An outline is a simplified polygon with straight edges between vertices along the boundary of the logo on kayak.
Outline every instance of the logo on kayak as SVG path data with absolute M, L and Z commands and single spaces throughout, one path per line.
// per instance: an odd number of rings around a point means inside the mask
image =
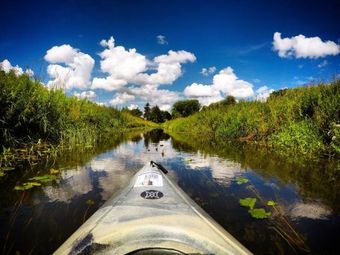
M 153 190 L 147 190 L 141 193 L 141 197 L 143 197 L 145 199 L 159 199 L 163 197 L 163 193 L 161 191 Z

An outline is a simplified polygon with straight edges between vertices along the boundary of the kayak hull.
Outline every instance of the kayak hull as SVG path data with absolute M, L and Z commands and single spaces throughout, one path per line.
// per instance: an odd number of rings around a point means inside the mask
M 117 196 L 110 199 L 93 215 L 57 250 L 54 254 L 77 254 L 81 253 L 112 254 L 127 254 L 146 249 L 154 248 L 174 251 L 187 254 L 251 254 L 248 250 L 211 218 L 159 169 L 153 164 L 144 167 L 135 175 L 129 185 Z

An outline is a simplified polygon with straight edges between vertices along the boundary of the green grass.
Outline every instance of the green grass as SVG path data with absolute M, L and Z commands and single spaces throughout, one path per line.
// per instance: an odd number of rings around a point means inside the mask
M 263 142 L 276 148 L 280 148 L 288 151 L 292 153 L 301 153 L 307 155 L 313 155 L 322 152 L 337 154 L 340 150 L 340 106 L 340 79 L 330 84 L 323 84 L 312 86 L 281 90 L 273 93 L 266 102 L 250 101 L 242 101 L 231 105 L 215 104 L 211 107 L 204 108 L 200 112 L 186 118 L 180 118 L 172 120 L 163 124 L 163 128 L 168 132 L 173 133 L 190 133 L 191 136 L 198 137 L 202 135 L 211 139 L 226 140 L 236 139 L 250 141 Z
M 155 124 L 123 112 L 111 107 L 101 106 L 93 102 L 86 100 L 81 100 L 73 96 L 71 97 L 65 95 L 63 91 L 59 90 L 49 90 L 38 81 L 31 80 L 27 75 L 16 76 L 13 72 L 7 73 L 0 70 L 0 145 L 7 147 L 17 147 L 23 144 L 34 143 L 40 141 L 51 143 L 84 144 L 93 144 L 99 139 L 106 136 L 109 133 L 113 133 L 133 128 L 151 127 Z

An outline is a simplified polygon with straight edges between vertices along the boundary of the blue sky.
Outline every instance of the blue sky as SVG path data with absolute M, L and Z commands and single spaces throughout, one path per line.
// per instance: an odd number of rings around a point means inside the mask
M 67 93 L 88 96 L 95 101 L 117 106 L 144 105 L 147 100 L 166 109 L 176 100 L 184 98 L 198 98 L 203 105 L 218 100 L 229 94 L 242 98 L 255 98 L 284 87 L 293 87 L 316 81 L 328 81 L 340 74 L 339 42 L 340 38 L 340 1 L 334 1 L 150 1 L 88 1 L 9 1 L 2 1 L 2 31 L 0 39 L 0 62 L 7 59 L 13 67 L 17 65 L 23 69 L 30 68 L 45 84 L 54 85 L 62 83 L 57 78 L 63 77 L 64 87 Z M 273 36 L 277 32 L 282 34 L 277 36 L 275 49 Z M 114 43 L 110 45 L 109 40 L 112 35 Z M 117 46 L 124 46 L 123 52 Z M 103 60 L 106 66 L 100 65 Z M 128 50 L 135 49 L 135 53 Z M 157 56 L 164 56 L 156 60 Z

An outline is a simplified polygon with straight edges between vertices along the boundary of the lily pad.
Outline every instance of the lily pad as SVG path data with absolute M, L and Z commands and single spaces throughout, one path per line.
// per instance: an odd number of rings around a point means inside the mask
M 270 200 L 268 201 L 267 202 L 268 207 L 269 206 L 273 206 L 277 205 L 277 202 L 273 201 L 274 200 Z
M 243 198 L 245 199 L 240 199 L 239 202 L 241 206 L 248 207 L 251 209 L 253 209 L 255 205 L 256 201 L 256 198 Z
M 255 208 L 257 209 L 253 209 L 249 210 L 250 215 L 254 218 L 259 219 L 263 219 L 268 218 L 271 214 L 271 212 L 266 212 L 264 209 L 260 208 Z
M 236 181 L 238 185 L 244 184 L 249 182 L 249 179 L 242 177 L 238 177 L 237 176 Z
M 0 172 L 0 177 L 6 176 L 5 175 L 5 173 L 1 171 Z

